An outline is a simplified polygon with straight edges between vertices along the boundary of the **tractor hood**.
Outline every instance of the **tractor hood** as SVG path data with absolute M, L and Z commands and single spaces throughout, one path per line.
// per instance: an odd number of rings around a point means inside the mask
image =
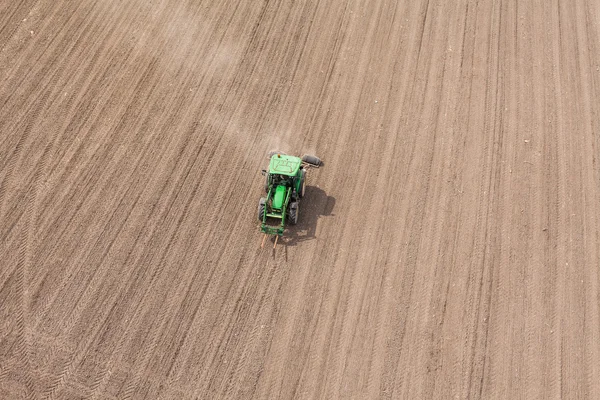
M 271 157 L 269 168 L 269 174 L 277 174 L 289 176 L 296 176 L 300 167 L 301 163 L 301 159 L 297 157 L 281 154 L 276 154 Z
M 281 185 L 276 187 L 275 193 L 273 197 L 272 206 L 273 209 L 281 210 L 283 206 L 284 201 L 286 192 L 286 187 Z

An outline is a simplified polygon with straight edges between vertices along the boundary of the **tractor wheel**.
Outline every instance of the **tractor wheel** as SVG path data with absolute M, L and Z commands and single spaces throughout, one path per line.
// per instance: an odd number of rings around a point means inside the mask
M 258 219 L 261 223 L 263 221 L 263 217 L 265 212 L 265 208 L 266 198 L 260 198 L 258 206 Z
M 268 174 L 265 178 L 265 183 L 264 185 L 265 193 L 268 193 L 269 189 L 269 179 Z
M 306 171 L 302 170 L 301 180 L 300 185 L 300 190 L 299 195 L 298 193 L 299 198 L 303 198 L 305 194 L 306 176 Z
M 318 167 L 322 165 L 322 163 L 321 159 L 313 155 L 303 155 L 302 157 L 302 161 L 315 166 Z
M 298 220 L 298 202 L 292 202 L 289 207 L 288 214 L 289 221 L 291 225 L 296 225 Z

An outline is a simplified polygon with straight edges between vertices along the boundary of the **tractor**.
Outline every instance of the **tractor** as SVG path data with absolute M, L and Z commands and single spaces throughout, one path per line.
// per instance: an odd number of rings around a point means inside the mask
M 264 188 L 267 195 L 259 200 L 258 209 L 258 218 L 261 223 L 261 230 L 264 234 L 263 243 L 267 235 L 276 235 L 275 245 L 279 236 L 283 235 L 287 221 L 292 225 L 298 224 L 300 199 L 304 196 L 307 170 L 312 167 L 320 167 L 323 163 L 317 156 L 305 155 L 300 158 L 280 152 L 270 152 L 269 156 L 270 160 L 268 170 L 261 170 L 265 180 Z

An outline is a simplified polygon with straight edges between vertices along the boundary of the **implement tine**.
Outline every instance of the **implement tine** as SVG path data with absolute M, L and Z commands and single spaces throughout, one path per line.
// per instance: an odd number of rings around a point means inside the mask
M 264 246 L 265 241 L 267 236 L 267 234 L 264 234 L 263 237 L 262 242 L 260 247 L 263 248 Z

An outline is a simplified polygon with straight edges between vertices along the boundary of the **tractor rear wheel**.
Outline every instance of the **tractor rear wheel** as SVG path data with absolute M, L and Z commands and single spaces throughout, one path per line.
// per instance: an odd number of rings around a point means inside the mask
M 305 194 L 305 187 L 306 181 L 305 183 L 306 177 L 306 171 L 302 170 L 301 175 L 300 190 L 299 195 L 298 193 L 299 198 L 303 198 Z
M 260 198 L 258 206 L 258 219 L 261 223 L 263 220 L 263 219 L 265 211 L 266 198 Z
M 298 202 L 292 202 L 289 207 L 288 214 L 289 221 L 291 225 L 296 225 L 298 220 Z

